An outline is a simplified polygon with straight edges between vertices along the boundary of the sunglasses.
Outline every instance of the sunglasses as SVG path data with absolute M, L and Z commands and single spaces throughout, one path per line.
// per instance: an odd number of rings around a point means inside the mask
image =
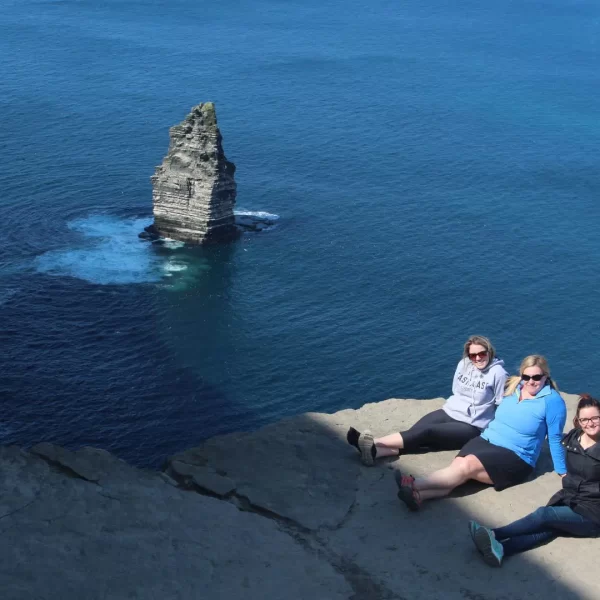
M 521 375 L 521 379 L 525 382 L 527 382 L 531 379 L 534 381 L 538 382 L 542 380 L 542 378 L 546 375 L 542 374 L 537 374 L 532 376 L 526 375 L 522 374 L 524 375 Z
M 488 355 L 488 351 L 480 351 L 482 352 L 474 353 L 469 353 L 468 356 L 471 361 L 472 361 L 478 358 L 480 359 L 484 358 Z

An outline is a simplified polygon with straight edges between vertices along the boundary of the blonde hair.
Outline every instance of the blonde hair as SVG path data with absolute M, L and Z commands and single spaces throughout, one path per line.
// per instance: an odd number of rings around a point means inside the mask
M 491 364 L 496 355 L 495 350 L 491 342 L 487 337 L 478 335 L 473 335 L 465 342 L 463 352 L 463 358 L 468 358 L 470 346 L 473 345 L 479 345 L 484 347 L 488 353 L 489 360 L 489 364 Z
M 546 358 L 540 355 L 530 355 L 525 357 L 521 363 L 518 376 L 514 376 L 510 377 L 506 385 L 505 396 L 512 395 L 521 381 L 524 370 L 531 367 L 539 367 L 544 375 L 547 377 L 547 384 L 557 391 L 558 391 L 558 387 L 555 381 L 551 377 L 550 370 Z

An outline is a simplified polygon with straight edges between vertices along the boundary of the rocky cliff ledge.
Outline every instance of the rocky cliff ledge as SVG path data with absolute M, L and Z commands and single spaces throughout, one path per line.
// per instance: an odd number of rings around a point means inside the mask
M 222 137 L 218 127 L 214 104 L 209 102 L 194 107 L 184 121 L 170 129 L 170 143 L 167 155 L 152 177 L 154 224 L 147 229 L 148 233 L 189 243 L 198 244 L 227 241 L 239 237 L 239 231 L 235 226 L 233 210 L 236 198 L 235 165 L 226 159 L 222 146 Z
M 346 429 L 351 424 L 382 434 L 401 429 L 442 404 L 442 400 L 392 400 L 332 414 L 305 414 L 266 427 L 254 433 L 238 433 L 214 438 L 167 461 L 164 473 L 138 469 L 101 450 L 84 448 L 74 453 L 45 443 L 26 450 L 13 447 L 0 448 L 0 586 L 3 600 L 115 600 L 136 599 L 297 600 L 398 600 L 579 599 L 598 598 L 594 577 L 598 552 L 597 540 L 560 539 L 544 547 L 506 561 L 502 569 L 490 569 L 478 558 L 468 535 L 467 520 L 474 517 L 493 526 L 521 516 L 545 502 L 560 484 L 545 454 L 534 480 L 503 492 L 472 487 L 449 499 L 431 503 L 418 514 L 410 513 L 396 498 L 392 469 L 420 474 L 448 463 L 454 452 L 405 456 L 367 468 L 359 463 L 356 451 L 344 442 Z M 572 416 L 576 397 L 565 396 Z

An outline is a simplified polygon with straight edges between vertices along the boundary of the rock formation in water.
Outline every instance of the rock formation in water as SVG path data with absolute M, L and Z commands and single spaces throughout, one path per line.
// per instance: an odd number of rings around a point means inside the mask
M 236 198 L 235 165 L 226 159 L 222 146 L 222 137 L 218 127 L 214 103 L 208 102 L 194 107 L 184 121 L 170 129 L 170 143 L 167 155 L 152 177 L 154 224 L 146 229 L 148 233 L 189 243 L 200 244 L 228 241 L 234 239 L 240 234 L 235 224 L 233 210 Z

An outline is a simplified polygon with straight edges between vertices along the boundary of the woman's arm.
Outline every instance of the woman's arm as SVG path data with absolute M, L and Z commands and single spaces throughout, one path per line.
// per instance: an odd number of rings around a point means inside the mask
M 563 436 L 563 431 L 566 420 L 566 407 L 563 399 L 557 392 L 553 392 L 547 399 L 546 404 L 546 420 L 548 440 L 551 454 L 555 471 L 562 476 L 567 472 L 565 457 L 565 450 L 561 443 Z
M 504 396 L 505 389 L 507 377 L 508 376 L 505 370 L 501 366 L 501 373 L 495 378 L 494 387 L 494 402 L 497 406 L 501 403 Z
M 458 377 L 460 373 L 462 373 L 464 367 L 462 366 L 465 364 L 465 360 L 461 359 L 458 363 L 456 368 L 454 374 L 452 382 L 452 395 L 457 395 L 461 393 L 458 386 Z

